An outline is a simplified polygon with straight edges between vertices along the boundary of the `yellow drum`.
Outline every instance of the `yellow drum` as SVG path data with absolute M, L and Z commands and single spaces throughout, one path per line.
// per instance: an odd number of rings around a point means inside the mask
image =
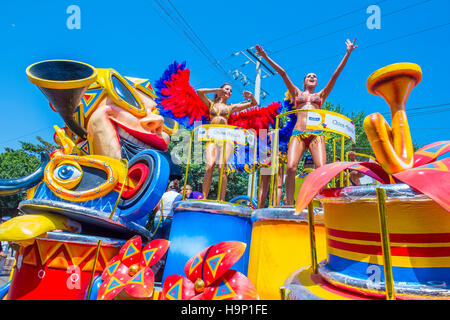
M 277 300 L 281 299 L 280 292 L 280 287 L 282 287 L 286 278 L 301 266 L 311 264 L 311 259 L 309 237 L 309 230 L 306 211 L 298 216 L 293 216 L 294 212 L 294 208 L 266 208 L 257 210 L 252 213 L 253 228 L 252 233 L 248 273 L 248 277 L 255 286 L 261 299 L 266 300 Z M 322 212 L 315 208 L 315 223 L 317 254 L 318 262 L 326 258 L 326 236 Z

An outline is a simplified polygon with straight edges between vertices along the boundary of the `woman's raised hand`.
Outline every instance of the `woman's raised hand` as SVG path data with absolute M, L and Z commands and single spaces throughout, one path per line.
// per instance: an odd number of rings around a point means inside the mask
M 267 57 L 267 53 L 265 51 L 262 47 L 263 46 L 257 45 L 255 47 L 256 49 L 256 53 L 262 57 L 264 58 Z
M 356 37 L 352 43 L 349 39 L 346 40 L 347 52 L 350 53 L 356 48 L 359 46 L 356 45 L 355 47 Z
M 246 99 L 250 99 L 254 96 L 253 95 L 251 92 L 247 91 L 243 91 L 243 95 Z

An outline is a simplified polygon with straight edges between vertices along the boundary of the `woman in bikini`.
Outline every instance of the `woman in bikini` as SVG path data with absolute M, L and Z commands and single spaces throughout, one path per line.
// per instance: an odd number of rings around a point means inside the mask
M 232 92 L 232 88 L 229 83 L 225 83 L 220 88 L 214 89 L 198 89 L 197 93 L 205 105 L 209 107 L 210 111 L 210 123 L 226 125 L 231 114 L 258 105 L 252 93 L 248 91 L 243 91 L 243 96 L 252 101 L 228 105 L 227 101 L 231 96 Z M 222 159 L 222 153 L 223 149 L 222 144 L 209 143 L 206 148 L 205 152 L 206 160 L 206 170 L 203 181 L 202 189 L 203 199 L 207 199 L 209 193 L 212 180 L 212 177 L 218 156 Z M 234 145 L 228 141 L 226 144 L 225 159 L 225 163 L 219 165 L 219 173 L 223 165 L 225 166 L 223 172 L 221 193 L 220 198 L 221 202 L 225 200 L 227 182 L 226 167 L 226 163 L 234 150 Z M 214 93 L 215 95 L 213 100 L 210 100 L 205 94 Z
M 299 112 L 297 115 L 297 121 L 294 127 L 291 140 L 289 144 L 287 158 L 287 169 L 285 181 L 286 199 L 287 205 L 292 205 L 294 196 L 295 186 L 295 177 L 299 161 L 305 152 L 309 149 L 313 157 L 315 168 L 318 168 L 326 163 L 326 155 L 324 131 L 306 131 L 307 112 Z M 331 91 L 339 75 L 343 69 L 352 51 L 356 48 L 355 43 L 356 39 L 352 42 L 347 39 L 346 43 L 347 51 L 341 62 L 324 89 L 316 93 L 315 91 L 317 84 L 317 78 L 316 74 L 312 73 L 307 74 L 303 81 L 303 92 L 292 83 L 285 70 L 283 69 L 270 58 L 261 46 L 256 45 L 257 53 L 269 63 L 280 75 L 284 81 L 288 89 L 289 93 L 295 102 L 295 108 L 304 110 L 315 109 L 320 109 L 323 103 Z

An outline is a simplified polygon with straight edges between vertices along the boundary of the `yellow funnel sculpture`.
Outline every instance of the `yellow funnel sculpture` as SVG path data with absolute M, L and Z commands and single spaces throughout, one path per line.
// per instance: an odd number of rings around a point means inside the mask
M 400 172 L 413 167 L 413 146 L 409 127 L 405 110 L 405 105 L 411 91 L 421 80 L 422 76 L 421 68 L 417 64 L 409 63 L 399 63 L 387 66 L 374 72 L 368 79 L 367 86 L 370 93 L 383 97 L 391 108 L 391 115 L 392 129 L 380 113 L 375 113 L 366 117 L 364 121 L 364 128 L 377 159 L 380 164 L 387 173 L 392 174 Z

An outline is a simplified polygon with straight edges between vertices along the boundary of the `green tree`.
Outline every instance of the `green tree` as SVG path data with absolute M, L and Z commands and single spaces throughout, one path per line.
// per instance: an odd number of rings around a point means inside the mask
M 13 148 L 5 147 L 5 152 L 0 153 L 0 179 L 11 179 L 25 176 L 31 173 L 39 166 L 40 160 L 40 153 L 45 152 L 50 153 L 58 147 L 48 142 L 37 136 L 38 144 L 32 144 L 34 143 L 20 141 L 21 145 L 21 149 L 14 150 Z M 24 199 L 26 193 L 24 192 L 18 194 L 0 197 L 0 212 L 2 216 L 7 215 L 13 215 L 17 212 L 16 209 L 20 201 Z
M 353 152 L 369 155 L 375 157 L 374 153 L 367 136 L 363 127 L 364 120 L 368 115 L 363 111 L 347 113 L 344 110 L 340 105 L 334 105 L 328 102 L 327 101 L 323 108 L 323 109 L 336 112 L 345 116 L 351 119 L 355 126 L 355 131 L 356 141 L 354 142 L 348 139 L 345 140 L 344 155 L 349 151 L 355 151 Z M 333 162 L 333 139 L 340 138 L 340 135 L 331 133 L 327 142 L 326 148 L 327 152 L 327 163 Z M 336 157 L 340 159 L 340 145 L 341 147 L 340 141 L 336 141 Z M 415 142 L 413 142 L 413 146 L 414 150 L 419 149 L 419 145 Z M 361 158 L 361 161 L 367 161 L 367 158 Z M 347 159 L 343 158 L 342 161 L 344 161 Z
M 344 110 L 340 105 L 334 105 L 328 102 L 326 102 L 323 109 L 335 112 L 343 115 L 351 119 L 355 127 L 355 133 L 356 141 L 354 142 L 346 138 L 344 146 L 344 156 L 349 151 L 354 151 L 358 153 L 374 156 L 374 154 L 369 141 L 363 127 L 363 123 L 366 116 L 365 112 L 363 111 L 347 113 Z M 336 142 L 336 158 L 338 158 L 342 161 L 345 161 L 347 159 L 340 159 L 341 155 L 341 145 L 340 140 L 341 136 L 333 133 L 329 133 L 326 146 L 327 156 L 327 163 L 333 162 L 333 140 L 338 139 Z M 362 159 L 365 161 L 368 159 Z

